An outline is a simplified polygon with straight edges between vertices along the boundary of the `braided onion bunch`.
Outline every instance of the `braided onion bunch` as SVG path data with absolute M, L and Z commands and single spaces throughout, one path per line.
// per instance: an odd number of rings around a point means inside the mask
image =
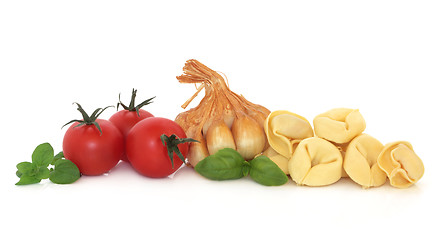
M 187 61 L 183 69 L 183 75 L 176 77 L 180 83 L 189 83 L 200 84 L 196 93 L 186 102 L 181 107 L 185 109 L 188 105 L 198 94 L 205 87 L 205 95 L 199 105 L 179 114 L 175 120 L 185 131 L 188 137 L 200 141 L 191 143 L 189 152 L 187 157 L 189 165 L 194 167 L 199 161 L 223 148 L 231 148 L 237 150 L 245 160 L 250 160 L 262 152 L 268 144 L 264 130 L 264 122 L 270 112 L 267 108 L 249 101 L 242 96 L 235 93 L 230 90 L 224 78 L 218 73 L 196 60 L 192 59 Z

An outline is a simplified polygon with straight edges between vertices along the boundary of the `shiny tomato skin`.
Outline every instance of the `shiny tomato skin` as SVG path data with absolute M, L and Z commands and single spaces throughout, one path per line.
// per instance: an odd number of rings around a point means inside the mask
M 102 131 L 102 136 L 95 125 L 85 125 L 76 127 L 79 123 L 72 124 L 66 132 L 63 141 L 63 150 L 65 158 L 70 160 L 76 164 L 82 174 L 87 175 L 100 175 L 105 173 L 112 169 L 119 161 L 124 150 L 124 141 L 123 136 L 119 130 L 109 120 L 97 119 L 96 121 L 99 125 Z
M 139 109 L 139 116 L 136 111 L 122 110 L 117 112 L 110 117 L 109 121 L 110 121 L 120 130 L 123 135 L 125 141 L 128 134 L 132 127 L 137 123 L 145 118 L 154 117 L 151 113 L 142 109 Z M 124 153 L 122 155 L 121 160 L 128 162 L 128 158 L 124 149 Z
M 160 137 L 163 133 L 170 137 L 173 133 L 179 138 L 186 138 L 186 135 L 183 129 L 175 122 L 169 119 L 158 117 L 152 117 L 140 121 L 131 129 L 127 137 L 126 146 L 126 153 L 131 164 L 136 171 L 145 176 L 155 178 L 161 178 L 169 176 L 180 168 L 183 163 L 175 153 L 173 158 L 174 168 L 172 166 L 171 161 L 168 155 L 167 148 L 162 143 Z M 188 153 L 189 143 L 180 143 L 178 147 L 183 156 L 186 157 Z

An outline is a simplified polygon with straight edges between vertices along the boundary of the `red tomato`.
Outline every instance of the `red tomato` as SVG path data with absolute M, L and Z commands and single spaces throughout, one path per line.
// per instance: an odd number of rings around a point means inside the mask
M 159 117 L 153 117 L 151 118 L 147 118 L 137 123 L 129 132 L 126 141 L 126 152 L 129 160 L 134 169 L 141 174 L 149 177 L 158 178 L 167 177 L 179 169 L 183 163 L 178 156 L 174 152 L 173 162 L 173 166 L 168 155 L 167 149 L 162 142 L 160 136 L 164 134 L 168 136 L 174 134 L 179 138 L 186 138 L 186 135 L 184 131 L 178 124 L 171 120 Z M 182 155 L 186 157 L 188 153 L 189 143 L 182 143 L 177 145 Z
M 144 109 L 139 109 L 139 117 L 136 111 L 123 110 L 119 111 L 114 114 L 113 114 L 109 120 L 110 121 L 120 130 L 123 135 L 125 141 L 128 134 L 132 127 L 137 123 L 142 120 L 146 118 L 153 117 L 153 115 L 147 111 L 143 110 Z M 128 158 L 125 151 L 122 155 L 121 160 L 128 162 Z
M 81 123 L 73 123 L 66 132 L 63 141 L 63 148 L 64 156 L 76 164 L 82 174 L 87 175 L 100 175 L 109 171 L 118 163 L 124 150 L 124 143 L 123 136 L 119 130 L 109 121 L 101 119 L 94 120 L 98 123 L 102 131 L 101 135 L 97 127 L 93 124 L 74 127 Z

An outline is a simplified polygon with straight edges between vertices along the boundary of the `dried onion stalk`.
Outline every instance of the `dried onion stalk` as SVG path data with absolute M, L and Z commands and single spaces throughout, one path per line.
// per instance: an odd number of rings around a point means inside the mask
M 257 104 L 251 103 L 242 96 L 231 91 L 227 85 L 224 78 L 220 74 L 204 65 L 196 60 L 192 59 L 187 61 L 183 68 L 184 74 L 177 77 L 180 83 L 188 83 L 201 84 L 196 93 L 187 101 L 181 107 L 185 109 L 203 88 L 205 88 L 205 95 L 197 107 L 181 113 L 177 116 L 175 120 L 185 131 L 188 137 L 198 140 L 199 142 L 191 143 L 189 153 L 187 157 L 190 165 L 195 166 L 199 161 L 223 148 L 229 147 L 237 150 L 247 161 L 263 151 L 267 146 L 267 140 L 263 128 L 264 122 L 270 112 L 267 108 Z

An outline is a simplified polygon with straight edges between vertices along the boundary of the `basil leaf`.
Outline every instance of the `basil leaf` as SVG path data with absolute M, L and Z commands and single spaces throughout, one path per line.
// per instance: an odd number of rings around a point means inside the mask
M 245 161 L 242 157 L 236 150 L 229 148 L 224 149 L 220 150 L 216 153 L 207 157 L 198 163 L 194 168 L 196 172 L 205 177 L 209 179 L 216 180 L 227 180 L 238 179 L 244 177 L 245 169 Z
M 53 183 L 62 184 L 69 184 L 74 182 L 80 178 L 80 173 L 78 168 L 74 163 L 69 160 L 65 159 L 61 159 L 57 161 L 56 161 L 54 169 L 50 174 L 49 178 Z
M 55 162 L 59 160 L 64 158 L 64 154 L 62 150 L 61 152 L 60 152 L 54 156 L 52 161 L 51 164 L 51 165 L 55 165 Z
M 54 151 L 52 147 L 49 143 L 44 143 L 37 146 L 32 155 L 32 163 L 34 163 L 39 166 L 43 166 L 48 167 L 49 165 L 52 161 L 54 157 Z
M 250 161 L 251 168 L 250 171 L 250 176 L 252 179 L 260 184 L 268 186 L 277 186 L 285 184 L 288 180 L 287 175 L 271 160 L 265 156 L 260 156 Z
M 14 185 L 26 185 L 31 184 L 38 183 L 42 180 L 33 176 L 25 175 L 27 174 L 22 174 L 20 178 L 19 182 L 18 182 Z

